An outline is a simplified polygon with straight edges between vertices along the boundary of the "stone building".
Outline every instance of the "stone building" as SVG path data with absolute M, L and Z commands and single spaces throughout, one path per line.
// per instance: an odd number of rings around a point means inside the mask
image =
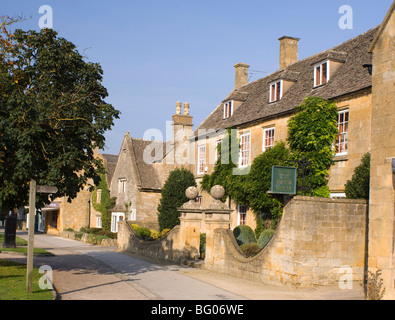
M 198 186 L 204 175 L 213 171 L 218 155 L 217 148 L 227 128 L 237 129 L 241 145 L 239 167 L 246 167 L 251 164 L 254 158 L 280 141 L 287 141 L 287 121 L 296 112 L 295 108 L 307 97 L 314 96 L 325 98 L 336 103 L 339 111 L 338 123 L 340 134 L 334 143 L 336 150 L 335 163 L 330 170 L 329 186 L 332 198 L 345 198 L 345 184 L 352 176 L 355 168 L 360 164 L 362 156 L 371 150 L 372 82 L 372 54 L 368 51 L 380 29 L 380 25 L 370 30 L 339 45 L 299 61 L 298 52 L 299 38 L 285 36 L 279 39 L 279 69 L 271 74 L 248 84 L 249 64 L 239 63 L 235 65 L 235 86 L 231 91 L 196 129 L 192 132 L 192 118 L 189 113 L 189 103 L 184 103 L 184 111 L 182 115 L 182 102 L 176 102 L 176 113 L 173 117 L 172 140 L 155 145 L 152 141 L 131 138 L 129 133 L 125 134 L 114 175 L 111 181 L 111 195 L 117 197 L 117 206 L 113 209 L 114 221 L 126 218 L 149 227 L 157 226 L 157 205 L 159 201 L 161 188 L 171 170 L 178 166 L 185 166 L 194 172 Z M 249 224 L 253 229 L 256 225 L 256 215 L 246 207 L 231 202 L 230 206 L 233 210 L 231 229 L 240 224 Z M 197 200 L 204 205 L 208 204 L 210 196 L 203 191 Z M 144 161 L 144 154 L 158 151 L 162 151 L 151 156 L 151 162 Z
M 239 156 L 239 168 L 248 167 L 256 157 L 279 141 L 287 141 L 287 121 L 296 112 L 295 107 L 301 104 L 306 97 L 315 96 L 331 100 L 337 104 L 339 114 L 338 123 L 340 134 L 334 143 L 336 150 L 335 163 L 330 170 L 329 186 L 332 198 L 345 198 L 345 183 L 351 178 L 355 168 L 360 164 L 362 156 L 371 149 L 372 83 L 371 69 L 372 57 L 368 50 L 379 30 L 378 26 L 346 42 L 302 60 L 298 60 L 298 45 L 300 39 L 293 37 L 280 37 L 280 69 L 261 79 L 248 83 L 248 76 L 249 65 L 242 63 L 235 64 L 235 87 L 197 128 L 191 142 L 195 158 L 190 168 L 194 172 L 198 185 L 205 174 L 213 171 L 217 156 L 217 147 L 224 135 L 226 128 L 232 128 L 237 130 L 241 148 Z M 231 228 L 241 224 L 247 224 L 254 228 L 256 217 L 248 208 L 232 202 L 230 206 L 234 211 Z M 203 191 L 201 201 L 205 204 L 209 196 Z
M 373 54 L 373 83 L 371 125 L 371 168 L 369 218 L 369 235 L 368 264 L 371 271 L 381 270 L 386 299 L 395 299 L 395 2 L 394 2 L 380 27 L 369 49 Z

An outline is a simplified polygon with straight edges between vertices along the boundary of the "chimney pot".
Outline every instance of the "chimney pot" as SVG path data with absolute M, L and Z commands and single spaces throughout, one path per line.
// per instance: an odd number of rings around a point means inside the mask
M 239 88 L 247 84 L 248 84 L 248 70 L 250 66 L 248 64 L 242 63 L 238 63 L 234 66 L 236 70 L 235 73 L 235 89 Z
M 287 36 L 285 36 L 278 39 L 280 42 L 280 69 L 283 69 L 292 64 L 298 61 L 298 43 L 300 39 L 300 38 L 291 37 Z
M 187 102 L 185 102 L 184 105 L 184 115 L 189 115 L 189 108 L 190 104 Z
M 176 104 L 176 114 L 181 114 L 182 103 L 181 101 L 177 101 Z

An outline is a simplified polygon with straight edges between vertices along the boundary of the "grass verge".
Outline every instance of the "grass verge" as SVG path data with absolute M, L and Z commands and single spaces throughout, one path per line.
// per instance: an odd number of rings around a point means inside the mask
M 39 288 L 39 279 L 44 275 L 39 273 L 37 268 L 34 268 L 33 273 L 33 288 L 32 293 L 26 293 L 26 265 L 15 262 L 0 259 L 0 300 L 53 300 L 53 294 L 52 290 L 47 289 L 43 290 Z
M 16 237 L 16 248 L 5 248 L 2 246 L 4 242 L 4 234 L 2 231 L 0 234 L 0 252 L 16 252 L 18 253 L 27 254 L 28 247 L 27 246 L 28 242 L 20 237 Z M 37 255 L 53 255 L 53 254 L 43 249 L 39 248 L 34 248 L 34 254 Z

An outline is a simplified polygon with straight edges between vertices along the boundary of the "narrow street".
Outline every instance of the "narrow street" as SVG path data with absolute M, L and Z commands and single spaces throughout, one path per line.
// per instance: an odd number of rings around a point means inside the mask
M 117 252 L 115 247 L 101 247 L 55 236 L 35 234 L 35 246 L 51 251 L 55 256 L 45 257 L 34 257 L 34 266 L 39 267 L 45 265 L 52 267 L 53 273 L 53 282 L 61 300 L 243 300 L 247 299 L 258 300 L 274 300 L 278 299 L 287 300 L 359 300 L 364 298 L 360 286 L 349 291 L 331 287 L 327 288 L 297 289 L 267 286 L 259 283 L 198 269 L 169 264 L 157 263 L 144 258 Z M 10 259 L 23 263 L 27 262 L 25 256 L 0 253 L 0 259 Z M 27 232 L 18 232 L 19 237 L 27 239 Z

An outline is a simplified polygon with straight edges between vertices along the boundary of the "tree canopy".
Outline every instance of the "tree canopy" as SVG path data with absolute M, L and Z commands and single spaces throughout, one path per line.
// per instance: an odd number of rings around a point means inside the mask
M 13 33 L 7 31 L 4 17 L 0 35 L 0 153 L 0 200 L 3 206 L 11 208 L 26 204 L 30 180 L 35 179 L 39 185 L 57 186 L 58 192 L 52 197 L 67 196 L 69 200 L 75 198 L 77 194 L 91 178 L 96 185 L 100 180 L 100 173 L 103 173 L 103 164 L 94 155 L 94 149 L 103 149 L 105 145 L 104 133 L 112 127 L 114 119 L 119 118 L 119 112 L 104 100 L 108 95 L 106 88 L 102 85 L 103 71 L 99 63 L 86 62 L 73 43 L 61 37 L 52 29 L 42 29 L 41 32 L 17 30 Z

